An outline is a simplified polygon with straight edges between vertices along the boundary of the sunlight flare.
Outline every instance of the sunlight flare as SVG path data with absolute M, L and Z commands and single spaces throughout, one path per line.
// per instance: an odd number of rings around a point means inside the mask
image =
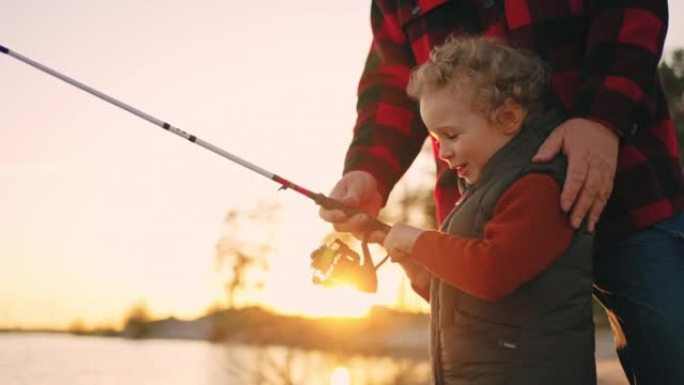
M 331 374 L 331 378 L 330 385 L 351 385 L 351 382 L 349 370 L 345 367 L 336 367 Z

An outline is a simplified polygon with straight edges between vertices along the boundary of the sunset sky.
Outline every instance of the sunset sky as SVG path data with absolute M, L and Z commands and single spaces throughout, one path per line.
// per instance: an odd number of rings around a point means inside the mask
M 379 294 L 367 295 L 346 290 L 328 291 L 310 284 L 309 255 L 330 229 L 318 218 L 316 205 L 295 193 L 277 191 L 277 184 L 4 55 L 0 58 L 0 327 L 63 327 L 80 318 L 88 325 L 116 324 L 131 305 L 143 299 L 157 316 L 194 317 L 226 296 L 214 267 L 214 248 L 223 231 L 222 224 L 228 209 L 254 210 L 261 201 L 279 203 L 278 222 L 255 239 L 270 239 L 274 247 L 264 293 L 255 298 L 283 312 L 310 314 L 358 314 L 373 304 L 395 302 L 400 273 L 394 266 L 381 268 Z M 356 85 L 371 38 L 367 1 L 269 1 L 169 0 L 163 1 L 3 0 L 0 44 L 57 70 L 314 191 L 328 192 L 339 176 L 355 116 Z M 667 51 L 684 46 L 684 4 L 673 0 Z

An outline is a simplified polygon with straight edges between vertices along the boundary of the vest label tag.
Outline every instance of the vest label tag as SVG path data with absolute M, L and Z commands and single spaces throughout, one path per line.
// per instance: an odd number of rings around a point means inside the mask
M 497 343 L 500 347 L 512 350 L 516 350 L 518 348 L 518 344 L 514 342 L 503 340 L 499 340 Z

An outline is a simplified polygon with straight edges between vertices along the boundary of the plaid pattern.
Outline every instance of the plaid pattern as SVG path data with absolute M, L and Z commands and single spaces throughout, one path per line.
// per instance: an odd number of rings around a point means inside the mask
M 352 142 L 347 153 L 344 171 L 365 170 L 374 175 L 385 198 L 417 155 L 427 135 L 415 103 L 406 96 L 405 89 L 412 68 L 427 60 L 431 47 L 441 44 L 449 34 L 498 36 L 514 46 L 533 50 L 549 63 L 552 71 L 551 85 L 556 102 L 576 116 L 588 118 L 605 124 L 621 136 L 621 144 L 613 193 L 598 226 L 600 234 L 613 238 L 620 237 L 669 217 L 684 209 L 684 179 L 679 161 L 675 133 L 657 75 L 657 69 L 667 28 L 667 0 L 375 0 L 371 7 L 371 20 L 374 37 L 358 90 L 358 115 Z M 437 182 L 434 195 L 440 223 L 458 198 L 457 176 L 437 159 Z

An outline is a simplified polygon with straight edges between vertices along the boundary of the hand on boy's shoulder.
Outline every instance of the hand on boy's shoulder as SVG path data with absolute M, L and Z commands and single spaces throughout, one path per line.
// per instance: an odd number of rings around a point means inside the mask
M 560 200 L 563 210 L 568 212 L 572 209 L 571 217 L 573 226 L 578 229 L 586 214 L 589 214 L 589 230 L 593 231 L 612 191 L 617 162 L 619 143 L 619 138 L 615 131 L 609 127 L 596 121 L 580 118 L 573 118 L 558 126 L 540 148 L 537 154 L 533 157 L 533 161 L 546 162 L 562 151 L 568 158 L 568 168 L 566 180 Z

